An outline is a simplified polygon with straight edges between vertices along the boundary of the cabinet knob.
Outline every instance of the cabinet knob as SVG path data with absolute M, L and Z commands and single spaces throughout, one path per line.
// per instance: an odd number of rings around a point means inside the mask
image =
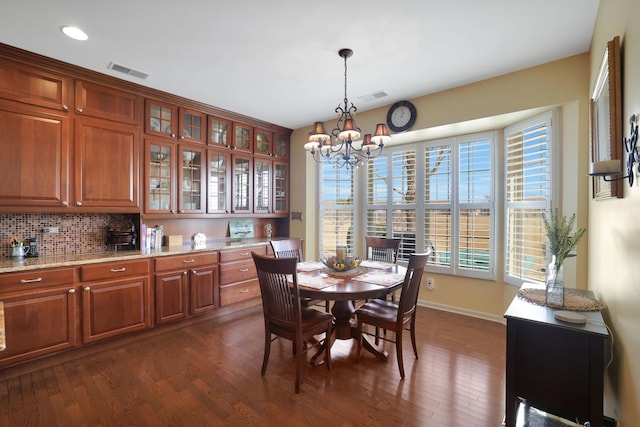
M 62 110 L 67 111 L 69 110 L 69 108 L 66 104 L 62 104 Z
M 76 110 L 78 113 L 83 113 L 83 108 L 78 107 Z
M 82 206 L 82 202 L 81 201 L 77 201 L 76 204 L 78 206 Z
M 84 287 L 83 290 L 88 292 L 89 290 L 90 292 L 91 288 L 87 286 L 88 287 Z
M 179 138 L 179 139 L 184 140 L 185 138 L 184 134 L 183 136 L 182 134 Z
M 183 274 L 185 276 L 188 274 L 187 271 L 184 271 Z
M 62 205 L 66 207 L 69 205 L 68 201 L 64 200 L 66 201 L 62 201 Z
M 169 135 L 173 138 L 174 138 L 177 136 L 173 133 L 172 133 Z
M 75 292 L 75 289 L 69 289 L 68 292 L 70 294 L 75 294 L 76 290 Z

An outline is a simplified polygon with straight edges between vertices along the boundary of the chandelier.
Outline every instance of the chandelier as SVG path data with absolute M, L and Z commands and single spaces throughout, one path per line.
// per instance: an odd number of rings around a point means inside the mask
M 354 52 L 350 49 L 341 49 L 338 53 L 344 60 L 344 105 L 339 104 L 335 111 L 339 116 L 336 127 L 329 134 L 325 131 L 324 122 L 315 122 L 313 129 L 309 134 L 308 140 L 304 147 L 312 156 L 314 160 L 320 163 L 333 163 L 336 168 L 342 167 L 355 168 L 367 160 L 379 156 L 385 143 L 391 139 L 387 126 L 383 123 L 376 124 L 375 134 L 365 134 L 357 147 L 353 144 L 361 137 L 361 130 L 357 126 L 352 116 L 357 110 L 353 103 L 349 104 L 347 93 L 347 58 L 351 57 Z

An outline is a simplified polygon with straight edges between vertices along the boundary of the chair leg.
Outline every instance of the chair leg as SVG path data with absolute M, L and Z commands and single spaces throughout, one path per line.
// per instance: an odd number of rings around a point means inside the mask
M 400 373 L 401 378 L 404 379 L 405 375 L 403 363 L 402 340 L 402 334 L 403 336 L 402 327 L 400 330 L 396 331 L 396 349 L 397 361 Z
M 270 353 L 271 341 L 271 335 L 270 331 L 266 330 L 265 331 L 265 345 L 263 361 L 261 372 L 261 375 L 264 376 L 266 372 L 268 362 Z
M 331 340 L 331 326 L 330 324 L 328 329 L 327 329 L 325 341 L 324 345 L 325 347 L 325 364 L 327 365 L 327 369 L 330 370 L 331 368 L 331 353 L 330 355 L 332 345 Z
M 411 329 L 410 329 L 412 345 L 416 359 L 418 359 L 418 354 L 416 342 L 415 329 L 415 311 L 414 313 L 411 322 Z
M 363 326 L 362 322 L 358 320 L 357 325 L 357 335 L 356 340 L 357 338 L 357 344 L 356 361 L 359 362 L 361 354 L 362 346 L 363 335 L 362 330 Z
M 296 375 L 295 392 L 298 393 L 300 392 L 301 379 L 301 375 L 303 360 L 306 360 L 306 353 L 303 352 L 302 347 L 302 339 L 296 339 L 296 346 L 295 344 L 296 350 Z

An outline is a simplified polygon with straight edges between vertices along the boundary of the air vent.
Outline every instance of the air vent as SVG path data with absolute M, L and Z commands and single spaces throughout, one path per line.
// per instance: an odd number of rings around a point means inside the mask
M 135 77 L 142 79 L 146 79 L 149 74 L 144 72 L 132 69 L 123 65 L 110 62 L 107 68 L 119 72 Z
M 370 94 L 359 97 L 359 99 L 363 100 L 365 102 L 369 102 L 374 101 L 381 98 L 387 97 L 388 95 L 387 93 L 381 90 Z

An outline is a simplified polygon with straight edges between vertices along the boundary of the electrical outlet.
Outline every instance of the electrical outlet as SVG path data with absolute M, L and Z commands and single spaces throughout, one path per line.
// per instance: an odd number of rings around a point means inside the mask
M 43 234 L 48 234 L 59 233 L 59 228 L 57 227 L 43 227 L 43 231 L 42 229 Z
M 434 288 L 434 279 L 430 277 L 428 277 L 427 280 L 427 287 L 429 290 L 433 290 Z

